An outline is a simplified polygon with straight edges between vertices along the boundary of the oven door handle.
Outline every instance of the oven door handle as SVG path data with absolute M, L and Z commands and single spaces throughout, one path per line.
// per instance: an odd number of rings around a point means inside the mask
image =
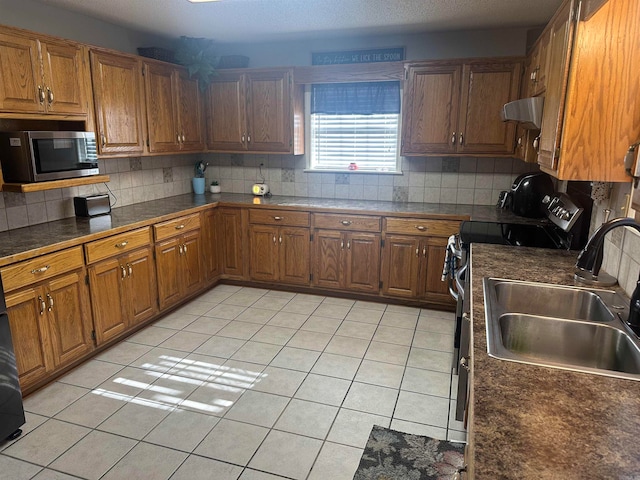
M 457 289 L 457 295 L 464 295 L 464 281 L 462 278 L 466 271 L 469 264 L 465 264 L 459 268 L 455 274 L 455 281 Z M 451 290 L 452 286 L 451 288 L 450 286 L 450 292 Z

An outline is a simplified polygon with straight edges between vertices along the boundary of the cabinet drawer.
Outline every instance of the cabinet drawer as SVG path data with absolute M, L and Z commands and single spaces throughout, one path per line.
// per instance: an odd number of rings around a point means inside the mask
M 420 235 L 431 236 L 449 236 L 458 232 L 460 227 L 460 221 L 446 220 L 433 220 L 389 217 L 386 220 L 386 232 L 390 233 Z
M 153 226 L 156 242 L 181 234 L 187 231 L 200 228 L 200 215 L 196 213 L 196 214 L 189 215 L 182 217 L 157 224 Z
M 251 209 L 249 212 L 249 222 L 256 224 L 278 225 L 295 226 L 300 226 L 302 227 L 309 226 L 309 212 L 297 211 L 283 211 L 277 210 Z
M 352 215 L 332 214 L 314 214 L 313 219 L 313 224 L 315 228 L 320 228 L 355 231 L 377 232 L 381 232 L 381 217 L 377 216 Z
M 150 244 L 150 227 L 145 227 L 139 229 L 109 237 L 86 244 L 85 245 L 85 251 L 88 264 L 123 253 L 131 251 L 136 248 Z
M 4 291 L 7 292 L 36 283 L 42 280 L 48 279 L 63 273 L 71 271 L 83 267 L 84 263 L 82 251 L 82 247 L 78 246 L 58 252 L 46 255 L 42 255 L 37 258 L 11 265 L 0 270 L 2 277 Z

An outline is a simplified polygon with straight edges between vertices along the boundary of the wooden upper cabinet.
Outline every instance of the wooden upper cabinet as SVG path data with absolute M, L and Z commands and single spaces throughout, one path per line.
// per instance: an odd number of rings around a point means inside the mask
M 552 170 L 556 169 L 557 159 L 560 153 L 559 149 L 562 131 L 562 118 L 565 102 L 573 35 L 575 27 L 575 23 L 572 18 L 573 1 L 565 3 L 562 9 L 557 13 L 552 22 L 549 33 L 549 70 L 544 98 L 544 105 L 539 146 L 538 163 L 542 166 Z
M 436 65 L 422 66 L 418 64 L 408 66 L 407 79 L 403 96 L 403 128 L 402 155 L 420 155 L 426 153 L 454 153 L 456 149 L 457 132 L 461 78 L 461 67 L 457 65 Z
M 510 154 L 514 152 L 515 126 L 512 122 L 503 122 L 501 116 L 503 105 L 518 98 L 522 63 L 502 63 L 471 64 L 463 66 L 463 81 L 457 149 L 458 153 L 483 153 Z
M 90 51 L 94 101 L 99 154 L 141 154 L 144 149 L 144 127 L 141 107 L 143 100 L 141 82 L 142 64 L 138 58 L 126 55 L 121 55 L 99 51 Z
M 301 154 L 302 143 L 294 140 L 302 136 L 304 127 L 300 122 L 294 123 L 294 116 L 302 115 L 303 104 L 301 100 L 303 94 L 302 85 L 293 86 L 291 69 L 266 69 L 247 72 L 223 72 L 213 81 L 208 90 L 207 129 L 207 145 L 210 150 L 234 152 L 243 152 L 288 153 Z
M 86 115 L 89 111 L 85 86 L 86 52 L 83 46 L 73 42 L 49 40 L 42 40 L 23 34 L 14 34 L 10 29 L 4 29 L 0 35 L 0 111 L 9 112 L 71 114 Z
M 198 151 L 204 149 L 199 88 L 196 80 L 190 79 L 183 69 L 160 63 L 145 62 L 144 66 L 146 107 L 149 144 L 150 153 L 186 151 Z
M 630 145 L 640 140 L 640 123 L 637 118 L 640 107 L 640 75 L 636 74 L 633 66 L 640 63 L 640 46 L 637 33 L 640 29 L 640 9 L 637 2 L 625 0 L 609 0 L 584 21 L 576 19 L 576 0 L 567 0 L 549 26 L 553 35 L 549 49 L 549 64 L 541 136 L 539 162 L 542 169 L 562 180 L 627 182 L 631 179 L 626 175 L 622 161 Z
M 514 146 L 515 127 L 501 122 L 500 113 L 504 104 L 518 98 L 522 64 L 517 61 L 494 61 L 489 60 L 463 63 L 447 62 L 425 62 L 409 64 L 406 71 L 407 80 L 403 97 L 403 133 L 401 155 L 462 154 L 477 154 L 512 155 Z
M 210 85 L 208 90 L 207 119 L 207 145 L 209 149 L 223 151 L 240 151 L 245 150 L 246 131 L 244 75 L 240 74 L 229 75 L 225 73 L 224 78 L 215 79 Z
M 86 97 L 85 82 L 86 51 L 81 45 L 72 43 L 47 41 L 40 42 L 44 73 L 45 102 L 48 113 L 88 114 L 89 110 Z

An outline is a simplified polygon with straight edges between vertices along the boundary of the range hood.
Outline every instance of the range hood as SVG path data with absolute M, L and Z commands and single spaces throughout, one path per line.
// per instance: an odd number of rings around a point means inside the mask
M 503 121 L 516 121 L 522 123 L 522 126 L 527 129 L 541 129 L 542 114 L 544 101 L 544 97 L 530 97 L 510 102 L 504 105 L 502 113 L 502 117 Z

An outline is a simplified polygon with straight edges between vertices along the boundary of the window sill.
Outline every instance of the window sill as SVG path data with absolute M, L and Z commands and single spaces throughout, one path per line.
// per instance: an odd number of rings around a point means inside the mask
M 401 171 L 383 171 L 365 170 L 333 169 L 308 169 L 304 169 L 304 173 L 322 173 L 355 174 L 361 174 L 372 175 L 370 174 L 379 175 L 401 175 L 404 173 Z

